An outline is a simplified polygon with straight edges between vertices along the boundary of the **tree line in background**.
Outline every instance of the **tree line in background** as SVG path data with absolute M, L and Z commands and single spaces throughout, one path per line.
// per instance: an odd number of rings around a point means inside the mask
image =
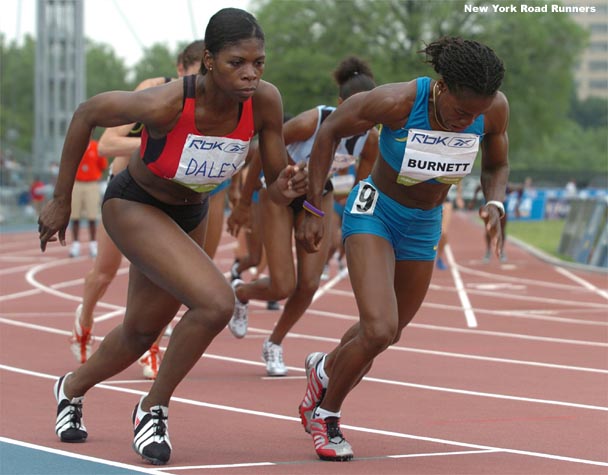
M 511 110 L 509 133 L 511 167 L 514 175 L 530 175 L 539 183 L 552 175 L 574 177 L 583 185 L 597 175 L 606 175 L 608 151 L 606 132 L 608 125 L 608 102 L 602 99 L 579 101 L 576 97 L 573 71 L 587 41 L 587 33 L 566 14 L 472 14 L 464 12 L 464 1 L 382 0 L 252 0 L 251 11 L 256 15 L 266 34 L 267 65 L 264 79 L 274 83 L 281 91 L 286 112 L 294 115 L 319 104 L 336 105 L 337 89 L 331 74 L 341 59 L 354 54 L 368 61 L 373 70 L 377 84 L 410 80 L 420 75 L 437 76 L 419 52 L 425 44 L 445 35 L 456 36 L 477 40 L 491 46 L 504 61 L 507 71 L 502 89 L 509 98 Z M 34 123 L 35 39 L 28 35 L 22 44 L 8 43 L 0 35 L 0 108 L 0 134 L 4 144 L 9 143 L 22 150 L 31 150 Z M 108 90 L 131 90 L 143 79 L 156 76 L 176 76 L 176 54 L 185 44 L 173 52 L 164 44 L 154 44 L 146 49 L 141 60 L 130 70 L 110 45 L 88 40 L 86 49 L 87 97 Z M 466 1 L 470 6 L 485 3 L 481 1 Z

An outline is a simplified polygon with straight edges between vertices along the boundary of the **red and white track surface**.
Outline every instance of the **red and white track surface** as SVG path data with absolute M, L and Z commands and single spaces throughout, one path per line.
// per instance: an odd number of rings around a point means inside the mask
M 90 439 L 84 444 L 62 444 L 53 433 L 56 405 L 51 389 L 56 378 L 77 366 L 67 344 L 75 309 L 82 295 L 83 278 L 93 263 L 89 257 L 68 258 L 68 249 L 52 243 L 44 254 L 40 252 L 35 232 L 0 234 L 0 438 L 134 466 L 152 473 L 183 474 L 608 474 L 608 290 L 607 275 L 554 266 L 507 242 L 508 263 L 483 263 L 483 231 L 470 214 L 454 213 L 450 233 L 449 270 L 436 270 L 425 302 L 400 342 L 380 355 L 365 380 L 349 395 L 343 407 L 342 429 L 355 451 L 355 460 L 343 463 L 322 462 L 316 456 L 310 436 L 300 426 L 297 409 L 305 388 L 303 360 L 310 351 L 329 351 L 358 316 L 347 273 L 333 267 L 331 280 L 323 282 L 313 304 L 283 344 L 289 376 L 269 379 L 260 358 L 263 339 L 269 334 L 280 312 L 267 311 L 264 302 L 250 303 L 250 331 L 244 340 L 237 340 L 225 329 L 175 392 L 169 416 L 173 454 L 169 465 L 154 468 L 146 464 L 131 450 L 131 410 L 151 383 L 143 379 L 137 364 L 88 392 L 83 413 Z M 127 261 L 96 310 L 95 336 L 100 340 L 123 316 L 127 282 Z M 235 241 L 225 234 L 215 262 L 226 274 L 232 262 Z

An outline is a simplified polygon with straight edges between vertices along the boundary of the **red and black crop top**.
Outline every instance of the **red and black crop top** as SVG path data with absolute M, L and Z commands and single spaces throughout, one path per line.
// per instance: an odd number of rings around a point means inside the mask
M 145 127 L 142 132 L 140 155 L 147 167 L 157 176 L 174 181 L 197 192 L 209 192 L 234 175 L 245 163 L 250 141 L 254 134 L 254 124 L 251 97 L 243 103 L 238 125 L 234 131 L 224 137 L 203 135 L 195 126 L 196 75 L 183 77 L 184 91 L 184 103 L 181 115 L 176 125 L 165 137 L 155 139 L 149 136 Z

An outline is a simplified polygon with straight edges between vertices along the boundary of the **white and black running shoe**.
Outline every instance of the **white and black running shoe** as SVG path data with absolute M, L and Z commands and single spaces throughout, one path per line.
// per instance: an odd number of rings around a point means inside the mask
M 240 279 L 236 279 L 231 282 L 231 286 L 235 292 L 235 305 L 233 315 L 228 324 L 229 329 L 236 338 L 241 338 L 245 337 L 248 329 L 248 304 L 240 301 L 236 295 L 236 288 L 245 283 Z
M 135 407 L 133 414 L 134 436 L 132 447 L 144 459 L 154 465 L 164 465 L 169 461 L 172 448 L 169 437 L 168 430 L 168 407 L 159 405 L 151 407 L 149 412 L 144 412 L 140 407 L 141 401 Z
M 231 282 L 238 279 L 241 279 L 241 274 L 242 273 L 238 272 L 239 260 L 237 259 L 236 258 L 232 265 L 230 271 L 230 278 Z
M 82 404 L 85 396 L 75 397 L 70 400 L 65 395 L 63 389 L 63 385 L 66 378 L 70 373 L 67 374 L 58 379 L 54 386 L 54 393 L 58 404 L 55 431 L 62 442 L 75 443 L 85 442 L 87 438 L 88 434 L 82 420 Z

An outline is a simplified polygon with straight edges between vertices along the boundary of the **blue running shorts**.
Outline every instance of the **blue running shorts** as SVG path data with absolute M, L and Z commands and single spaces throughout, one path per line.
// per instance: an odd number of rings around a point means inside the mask
M 342 219 L 342 217 L 344 213 L 345 205 L 337 202 L 338 201 L 334 201 L 333 207 L 336 214 L 338 214 Z
M 343 240 L 354 234 L 371 234 L 379 236 L 391 242 L 397 260 L 433 261 L 436 257 L 437 247 L 441 234 L 442 209 L 441 205 L 429 210 L 409 208 L 400 204 L 378 190 L 375 186 L 370 176 L 355 186 L 349 195 L 343 216 L 342 232 Z

